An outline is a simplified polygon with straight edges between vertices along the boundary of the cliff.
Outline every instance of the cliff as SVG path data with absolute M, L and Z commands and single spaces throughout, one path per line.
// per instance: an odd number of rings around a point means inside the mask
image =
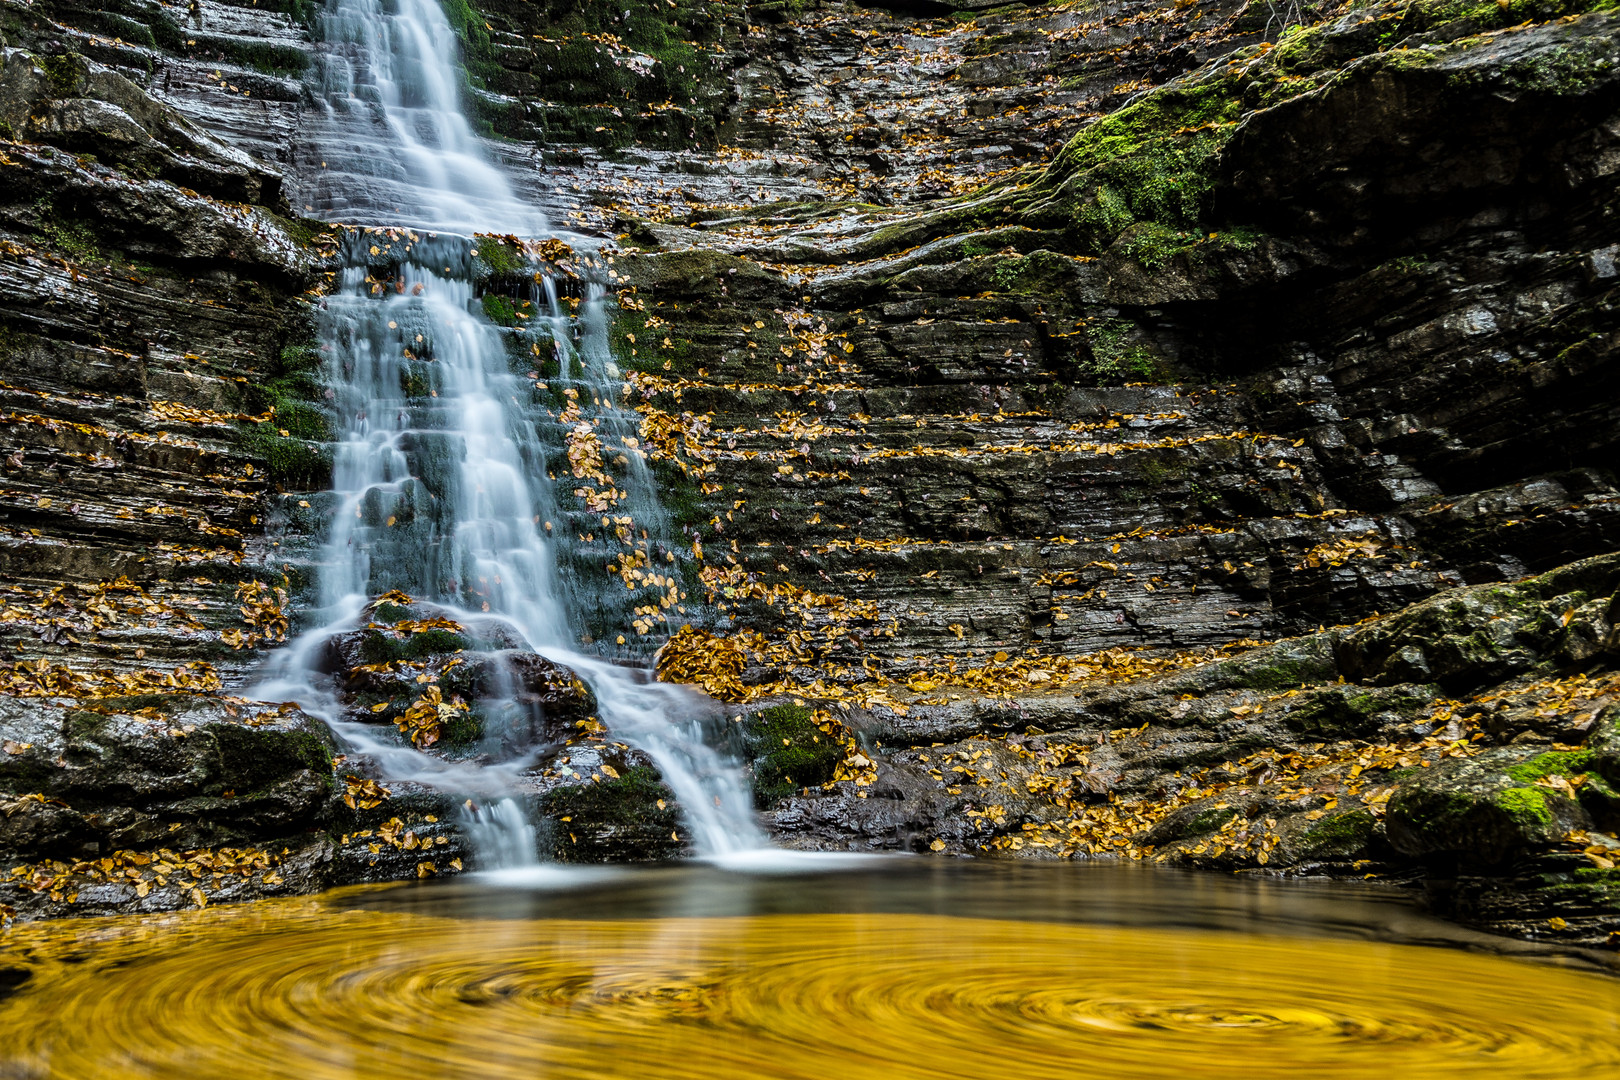
M 1150 859 L 1248 872 L 1328 873 L 1425 883 L 1441 908 L 1495 929 L 1601 944 L 1619 927 L 1613 900 L 1614 552 L 1620 545 L 1615 366 L 1620 98 L 1616 17 L 1601 4 L 1424 2 L 1320 8 L 1125 3 L 960 9 L 678 2 L 653 6 L 489 4 L 454 9 L 473 108 L 519 185 L 562 226 L 605 238 L 618 300 L 614 350 L 671 512 L 693 551 L 679 566 L 690 622 L 660 653 L 660 670 L 730 702 L 774 832 L 790 846 Z M 44 862 L 148 849 L 97 821 L 134 810 L 196 851 L 227 843 L 309 851 L 301 888 L 364 873 L 416 872 L 402 840 L 380 869 L 351 834 L 393 819 L 458 846 L 431 794 L 354 795 L 315 721 L 222 698 L 299 617 L 324 484 L 326 424 L 307 314 L 336 235 L 296 215 L 320 165 L 299 142 L 311 12 L 221 4 L 93 10 L 59 3 L 5 7 L 2 359 L 10 427 L 4 497 L 12 703 L 0 778 L 23 819 L 77 814 L 76 824 L 0 842 L 37 876 Z M 203 708 L 211 738 L 259 738 L 290 801 L 210 833 L 175 798 L 235 799 L 230 765 L 159 794 L 61 778 L 85 754 L 115 773 L 120 735 L 75 735 L 89 715 L 175 748 L 198 744 L 179 716 Z M 12 888 L 24 909 L 53 891 Z

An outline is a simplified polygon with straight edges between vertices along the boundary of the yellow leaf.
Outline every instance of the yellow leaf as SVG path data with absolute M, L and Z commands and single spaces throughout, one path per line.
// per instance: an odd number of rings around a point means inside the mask
M 936 838 L 929 845 L 931 851 L 940 851 L 944 849 L 946 845 L 944 841 Z

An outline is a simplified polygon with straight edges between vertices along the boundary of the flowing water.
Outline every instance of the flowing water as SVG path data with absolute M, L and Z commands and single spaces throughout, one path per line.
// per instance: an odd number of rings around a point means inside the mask
M 345 224 L 340 272 L 317 317 L 329 396 L 340 428 L 334 468 L 331 527 L 320 561 L 315 626 L 276 658 L 253 693 L 269 700 L 297 700 L 393 777 L 480 799 L 466 822 L 484 867 L 532 864 L 535 838 L 513 793 L 532 750 L 524 734 L 536 727 L 511 692 L 480 701 L 484 746 L 503 762 L 483 769 L 423 754 L 374 726 L 346 722 L 333 685 L 320 675 L 328 640 L 367 621 L 369 600 L 397 589 L 494 641 L 497 658 L 531 650 L 574 670 L 589 683 L 612 735 L 650 754 L 677 798 L 700 855 L 722 855 L 764 846 L 738 769 L 704 742 L 705 703 L 689 691 L 656 683 L 612 660 L 590 626 L 628 625 L 630 605 L 650 602 L 602 573 L 604 561 L 666 567 L 677 558 L 645 463 L 635 448 L 633 416 L 614 406 L 619 374 L 609 353 L 603 267 L 580 237 L 563 293 L 553 264 L 529 256 L 530 246 L 469 233 L 549 235 L 543 218 L 516 198 L 506 177 L 487 160 L 462 111 L 463 76 L 453 63 L 455 36 L 435 0 L 332 0 L 322 17 L 315 94 L 320 106 L 304 151 L 299 197 L 318 216 Z M 497 248 L 524 262 L 521 274 L 503 265 L 505 278 L 520 282 L 535 315 L 521 328 L 502 329 L 489 320 L 475 284 L 490 278 Z M 565 439 L 597 448 L 612 489 L 595 504 L 553 483 Z M 660 611 L 674 577 L 658 573 L 650 605 Z M 541 388 L 562 411 L 541 407 Z M 555 371 L 542 384 L 534 367 Z
M 812 874 L 738 874 L 692 865 L 655 869 L 539 870 L 161 916 L 18 926 L 0 949 L 0 1076 L 38 1078 L 375 1078 L 788 1078 L 1128 1080 L 1177 1076 L 1201 1080 L 1602 1077 L 1620 1075 L 1620 981 L 1592 970 L 1422 943 L 1461 935 L 1378 894 L 1128 867 L 975 864 L 911 858 Z

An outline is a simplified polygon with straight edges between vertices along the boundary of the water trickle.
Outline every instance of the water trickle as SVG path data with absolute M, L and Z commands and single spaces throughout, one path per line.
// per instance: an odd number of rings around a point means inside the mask
M 543 233 L 544 221 L 516 200 L 505 177 L 487 160 L 460 110 L 461 77 L 447 57 L 456 40 L 433 0 L 333 0 L 320 21 L 327 38 L 317 70 L 324 117 L 312 130 L 300 196 L 320 216 L 358 226 L 343 231 L 341 276 L 319 310 L 319 335 L 337 428 L 330 527 L 318 566 L 319 593 L 310 631 L 275 658 L 256 692 L 264 698 L 298 700 L 392 778 L 421 782 L 470 799 L 464 822 L 486 869 L 533 863 L 536 837 L 514 795 L 537 750 L 533 706 L 524 704 L 514 659 L 535 653 L 578 674 L 595 692 L 599 716 L 614 736 L 650 754 L 686 816 L 699 854 L 723 855 L 764 845 L 738 768 L 704 742 L 705 700 L 603 656 L 602 627 L 626 624 L 631 606 L 650 602 L 639 579 L 603 579 L 603 562 L 657 566 L 653 611 L 675 586 L 664 571 L 675 557 L 652 479 L 635 443 L 634 415 L 614 407 L 618 377 L 607 343 L 608 311 L 602 268 L 581 238 L 564 291 L 533 245 L 469 232 Z M 396 590 L 427 604 L 476 640 L 484 680 L 479 710 L 486 766 L 444 761 L 345 717 L 329 654 L 333 636 L 368 624 L 379 597 Z M 565 443 L 590 448 L 598 488 L 581 504 L 571 481 L 561 500 L 548 476 L 559 468 Z M 516 306 L 530 317 L 504 329 L 487 317 Z M 549 395 L 558 412 L 537 404 L 537 394 Z

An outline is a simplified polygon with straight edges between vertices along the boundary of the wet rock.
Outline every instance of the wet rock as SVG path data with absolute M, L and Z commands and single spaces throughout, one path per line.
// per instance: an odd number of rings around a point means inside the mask
M 1519 674 L 1543 659 L 1562 664 L 1583 664 L 1614 652 L 1619 643 L 1612 620 L 1620 578 L 1620 556 L 1608 555 L 1590 559 L 1515 585 L 1486 585 L 1451 591 L 1347 636 L 1339 650 L 1341 668 L 1349 676 L 1368 682 L 1432 680 L 1460 687 Z
M 589 783 L 562 785 L 554 788 L 541 798 L 542 809 L 551 819 L 551 856 L 558 861 L 587 863 L 662 860 L 676 857 L 684 851 L 687 843 L 679 834 L 680 819 L 672 795 L 653 769 L 635 764 L 624 771 Z
M 743 720 L 745 752 L 750 765 L 756 801 L 763 807 L 771 805 L 796 790 L 819 786 L 833 779 L 842 751 L 834 736 L 817 728 L 810 708 L 781 704 L 746 714 Z
M 457 623 L 416 604 L 411 612 L 422 617 L 379 622 L 333 635 L 325 644 L 317 669 L 335 680 L 350 718 L 358 722 L 401 725 L 422 747 L 466 748 L 497 727 L 505 751 L 516 752 L 538 744 L 561 741 L 575 725 L 594 719 L 595 696 L 575 673 L 530 651 L 503 648 L 517 639 L 511 630 L 499 624 L 482 627 Z M 421 712 L 424 695 L 438 695 L 431 717 Z
M 1570 831 L 1588 829 L 1594 824 L 1568 787 L 1569 757 L 1532 748 L 1503 747 L 1487 751 L 1472 759 L 1446 762 L 1415 779 L 1403 782 L 1389 804 L 1387 829 L 1391 844 L 1404 855 L 1417 858 L 1449 858 L 1474 866 L 1500 866 L 1523 854 L 1548 848 Z M 1567 780 L 1562 789 L 1536 782 L 1557 776 Z
M 0 118 L 18 138 L 53 145 L 73 153 L 124 163 L 136 173 L 162 177 L 220 198 L 261 204 L 286 212 L 279 173 L 198 128 L 173 109 L 157 101 L 116 71 L 72 53 L 36 57 L 15 48 L 0 52 Z
M 336 744 L 324 725 L 296 711 L 249 710 L 214 699 L 180 696 L 167 702 L 159 698 L 110 699 L 73 707 L 39 700 L 0 698 L 0 729 L 10 750 L 0 757 L 0 786 L 15 803 L 4 834 L 17 844 L 13 855 L 64 857 L 153 843 L 192 848 L 291 837 L 322 823 L 329 815 L 334 793 L 332 757 Z M 44 801 L 17 802 L 22 796 L 41 796 Z

